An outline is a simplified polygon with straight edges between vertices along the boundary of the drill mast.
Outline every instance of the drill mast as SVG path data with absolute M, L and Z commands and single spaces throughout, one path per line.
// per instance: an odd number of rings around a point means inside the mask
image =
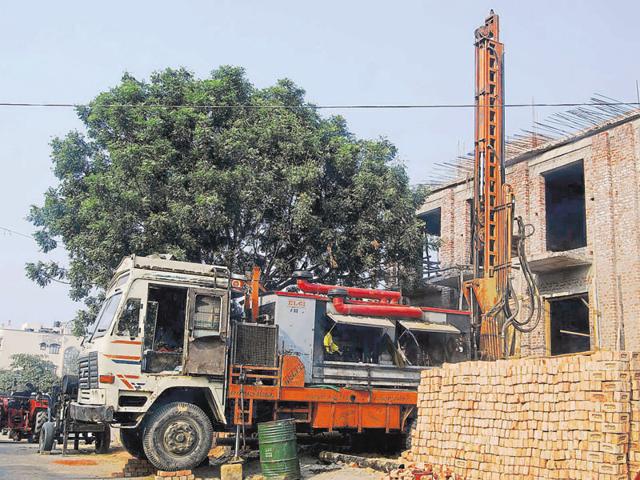
M 474 155 L 474 192 L 472 241 L 474 278 L 465 285 L 465 294 L 473 309 L 473 322 L 476 333 L 475 343 L 479 340 L 479 356 L 484 359 L 495 359 L 504 356 L 503 327 L 509 316 L 508 302 L 511 259 L 514 199 L 511 187 L 505 183 L 504 146 L 504 82 L 503 45 L 499 40 L 499 17 L 491 11 L 484 24 L 475 31 L 475 132 Z

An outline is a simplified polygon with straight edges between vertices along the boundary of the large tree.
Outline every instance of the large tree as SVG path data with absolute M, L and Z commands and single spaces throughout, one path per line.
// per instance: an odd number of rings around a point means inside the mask
M 60 381 L 55 372 L 56 366 L 43 355 L 19 354 L 13 354 L 11 358 L 10 368 L 5 370 L 0 370 L 0 393 L 8 394 L 12 391 L 21 391 L 28 390 L 32 388 L 38 392 L 50 392 L 52 387 Z
M 280 80 L 273 86 L 259 90 L 248 81 L 242 68 L 220 67 L 204 80 L 183 69 L 169 69 L 153 74 L 148 82 L 125 73 L 119 85 L 98 95 L 89 105 L 77 108 L 86 132 L 73 131 L 52 141 L 53 171 L 59 182 L 45 193 L 44 204 L 32 207 L 28 218 L 38 229 L 35 237 L 44 253 L 64 244 L 69 256 L 69 267 L 40 262 L 27 265 L 27 275 L 43 286 L 54 280 L 70 282 L 70 297 L 87 302 L 90 312 L 79 313 L 80 324 L 91 323 L 97 297 L 122 257 L 131 254 L 171 253 L 178 259 L 226 265 L 234 271 L 246 271 L 255 261 L 262 264 L 265 282 L 272 286 L 282 283 L 295 269 L 308 268 L 325 280 L 375 285 L 387 280 L 390 268 L 400 283 L 418 275 L 422 233 L 414 211 L 423 199 L 422 191 L 411 189 L 405 168 L 397 159 L 395 147 L 388 140 L 360 140 L 350 133 L 343 117 L 324 117 L 304 99 L 305 92 L 289 80 Z

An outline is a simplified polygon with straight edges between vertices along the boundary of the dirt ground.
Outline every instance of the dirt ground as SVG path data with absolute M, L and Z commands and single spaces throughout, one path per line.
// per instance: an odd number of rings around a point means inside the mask
M 131 456 L 115 443 L 109 454 L 95 455 L 92 446 L 81 446 L 80 451 L 71 451 L 63 457 L 59 448 L 49 455 L 40 455 L 37 451 L 37 445 L 25 442 L 14 442 L 4 436 L 0 436 L 0 479 L 25 480 L 95 479 L 122 478 L 117 475 Z M 343 479 L 366 480 L 377 480 L 382 477 L 382 473 L 369 469 L 354 468 L 344 465 L 324 465 L 312 453 L 301 453 L 300 457 L 302 478 L 316 480 L 339 480 Z M 193 471 L 198 479 L 217 479 L 220 474 L 220 464 L 225 459 L 212 457 L 210 466 L 199 468 Z M 259 460 L 255 451 L 246 462 L 244 468 L 245 478 L 255 477 L 260 474 Z

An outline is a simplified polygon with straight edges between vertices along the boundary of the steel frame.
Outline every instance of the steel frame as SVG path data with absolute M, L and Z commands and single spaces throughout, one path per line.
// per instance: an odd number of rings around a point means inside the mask
M 504 47 L 499 40 L 499 18 L 492 11 L 482 26 L 475 31 L 475 104 L 474 189 L 473 234 L 473 251 L 474 279 L 465 284 L 465 296 L 473 308 L 473 324 L 480 334 L 479 356 L 484 359 L 494 359 L 503 357 L 500 335 L 504 316 L 503 310 L 507 294 L 511 263 L 511 254 L 514 198 L 511 186 L 505 183 L 504 156 Z

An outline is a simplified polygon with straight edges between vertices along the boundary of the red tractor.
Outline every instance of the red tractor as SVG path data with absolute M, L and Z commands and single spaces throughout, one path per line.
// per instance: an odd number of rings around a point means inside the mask
M 19 392 L 6 397 L 0 397 L 0 431 L 7 432 L 14 441 L 19 441 L 25 438 L 32 442 L 37 442 L 43 425 L 48 420 L 48 400 L 34 393 L 24 392 Z
M 0 434 L 6 434 L 8 430 L 7 421 L 7 417 L 8 399 L 10 398 L 4 395 L 0 395 Z

